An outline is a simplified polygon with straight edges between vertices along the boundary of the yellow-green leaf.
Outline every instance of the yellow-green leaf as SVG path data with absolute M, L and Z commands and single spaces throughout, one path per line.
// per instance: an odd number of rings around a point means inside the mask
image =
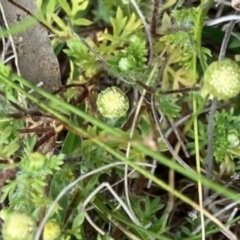
M 79 18 L 77 19 L 72 21 L 73 26 L 74 25 L 87 26 L 92 24 L 92 21 L 89 20 L 84 18 Z
M 116 15 L 116 19 L 122 19 L 123 17 L 123 13 L 120 7 L 118 7 Z
M 106 39 L 112 42 L 117 41 L 119 38 L 107 33 L 102 33 L 102 35 L 100 36 L 104 37 L 105 41 Z
M 78 13 L 76 12 L 82 11 L 86 9 L 89 3 L 89 1 L 87 0 L 72 0 L 72 16 L 74 16 Z
M 127 17 L 125 17 L 120 20 L 112 18 L 110 20 L 113 27 L 113 32 L 114 36 L 120 36 L 123 28 L 125 26 L 127 19 Z
M 71 10 L 70 6 L 66 0 L 58 0 L 59 3 L 61 7 L 67 14 L 69 17 L 71 14 Z
M 171 19 L 169 15 L 165 12 L 164 13 L 162 19 L 162 26 L 166 27 L 167 25 L 167 27 L 171 25 Z
M 163 5 L 162 10 L 162 11 L 167 9 L 173 6 L 177 1 L 175 0 L 169 0 Z
M 46 19 L 48 24 L 51 24 L 52 18 L 52 14 L 54 13 L 56 6 L 56 0 L 51 0 L 53 1 L 49 1 L 47 4 L 46 9 Z
M 127 17 L 123 17 L 123 13 L 121 9 L 122 8 L 118 8 L 117 10 L 116 17 L 117 18 L 111 19 L 112 26 L 113 24 L 114 34 L 116 36 L 120 36 L 121 33 L 124 28 L 127 21 Z
M 62 30 L 66 30 L 67 29 L 67 25 L 63 22 L 61 18 L 59 18 L 55 13 L 54 15 L 53 13 L 52 18 Z
M 123 35 L 126 36 L 132 33 L 138 29 L 139 29 L 142 23 L 140 19 L 136 20 L 136 15 L 133 13 L 131 16 L 131 17 L 124 29 Z

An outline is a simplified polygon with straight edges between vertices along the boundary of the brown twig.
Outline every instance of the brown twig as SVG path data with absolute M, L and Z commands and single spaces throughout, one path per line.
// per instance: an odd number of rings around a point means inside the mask
M 160 2 L 162 1 L 158 0 L 154 0 L 153 3 L 153 8 L 151 21 L 150 30 L 152 35 L 155 35 L 156 33 L 158 22 L 160 10 Z

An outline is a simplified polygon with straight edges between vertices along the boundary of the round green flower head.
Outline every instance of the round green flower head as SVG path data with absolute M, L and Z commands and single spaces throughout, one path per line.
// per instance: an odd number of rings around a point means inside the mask
M 36 224 L 34 220 L 29 216 L 23 213 L 13 212 L 7 216 L 3 224 L 2 231 L 3 239 L 6 240 L 32 240 L 34 236 L 36 228 Z
M 44 228 L 43 239 L 44 240 L 57 240 L 60 234 L 61 230 L 59 225 L 54 221 L 48 221 L 45 226 Z
M 132 56 L 130 57 L 123 57 L 119 60 L 118 65 L 119 69 L 124 72 L 126 72 L 133 68 L 136 64 L 136 59 Z
M 237 147 L 239 145 L 240 141 L 238 135 L 239 135 L 236 129 L 234 132 L 234 130 L 232 131 L 230 131 L 227 136 L 228 144 L 229 142 L 230 147 Z
M 46 157 L 42 154 L 39 152 L 34 152 L 28 155 L 22 162 L 22 166 L 29 171 L 37 171 L 37 172 L 42 169 L 45 165 L 46 161 Z
M 122 90 L 116 87 L 110 87 L 98 94 L 97 101 L 97 106 L 99 111 L 102 115 L 103 116 L 107 118 L 117 118 L 121 117 L 125 115 L 129 108 L 129 101 L 127 97 L 122 91 Z
M 211 98 L 215 98 L 219 100 L 226 100 L 230 98 L 235 97 L 240 91 L 240 68 L 237 63 L 232 60 L 228 59 L 211 63 L 209 67 L 207 69 L 204 75 L 204 80 L 203 91 L 204 91 L 209 94 Z

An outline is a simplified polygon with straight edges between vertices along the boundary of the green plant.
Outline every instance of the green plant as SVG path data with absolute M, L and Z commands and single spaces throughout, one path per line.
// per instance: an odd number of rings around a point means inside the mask
M 44 91 L 19 76 L 2 61 L 0 65 L 0 152 L 1 164 L 0 185 L 2 193 L 1 201 L 6 206 L 2 212 L 3 218 L 3 239 L 8 240 L 20 238 L 32 240 L 34 236 L 45 240 L 62 239 L 167 239 L 200 239 L 217 238 L 221 231 L 231 239 L 235 239 L 232 232 L 224 224 L 234 227 L 239 217 L 234 217 L 226 223 L 225 218 L 220 221 L 212 216 L 217 214 L 202 203 L 202 186 L 212 191 L 221 198 L 225 197 L 237 204 L 240 199 L 236 191 L 223 186 L 222 181 L 216 182 L 223 175 L 232 175 L 239 167 L 239 118 L 234 97 L 239 93 L 238 64 L 232 60 L 213 62 L 217 54 L 210 44 L 206 46 L 202 37 L 206 32 L 204 25 L 212 1 L 201 1 L 200 6 L 185 8 L 182 1 L 168 1 L 162 7 L 158 0 L 150 6 L 150 2 L 138 0 L 135 6 L 135 1 L 101 1 L 81 0 L 74 1 L 58 0 L 51 1 L 37 0 L 40 12 L 37 16 L 52 34 L 52 44 L 63 68 L 66 85 L 53 94 Z M 208 127 L 209 117 L 204 110 L 209 104 L 209 98 L 197 93 L 182 92 L 182 88 L 203 84 L 204 91 L 218 100 L 224 100 L 226 105 L 214 114 L 214 128 L 212 150 L 217 168 L 208 173 Z M 18 218 L 22 217 L 22 224 L 28 225 L 21 234 L 10 231 Z M 192 214 L 195 220 L 187 216 L 193 207 L 201 212 L 200 216 Z M 223 81 L 218 90 L 219 84 L 212 84 L 209 80 L 215 79 Z M 193 234 L 200 225 L 203 229 L 201 233 Z M 216 183 L 206 177 L 215 174 Z M 144 25 L 145 17 L 150 24 L 150 29 Z M 205 226 L 204 222 L 207 218 L 213 221 Z M 28 103 L 39 108 L 32 110 Z M 19 31 L 27 26 L 23 22 Z M 199 204 L 192 200 L 199 198 Z M 2 36 L 6 36 L 6 31 L 2 31 Z M 38 93 L 32 95 L 29 90 Z M 235 37 L 233 43 L 237 44 Z

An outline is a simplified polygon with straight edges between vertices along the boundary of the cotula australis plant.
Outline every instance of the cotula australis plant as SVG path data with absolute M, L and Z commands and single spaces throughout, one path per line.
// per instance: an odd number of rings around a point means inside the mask
M 139 79 L 145 85 L 148 77 L 159 61 L 164 66 L 158 87 L 149 92 L 154 95 L 158 112 L 174 120 L 181 117 L 181 106 L 183 102 L 192 105 L 188 95 L 171 97 L 161 94 L 160 90 L 176 89 L 194 84 L 192 68 L 196 79 L 201 75 L 196 68 L 196 51 L 201 57 L 201 64 L 205 66 L 210 55 L 210 50 L 196 44 L 195 32 L 199 9 L 195 8 L 176 10 L 171 14 L 163 13 L 159 35 L 153 38 L 153 48 L 154 54 L 152 63 L 148 65 L 148 47 L 144 32 L 142 21 L 132 8 L 128 12 L 125 5 L 119 5 L 116 9 L 113 3 L 108 2 L 114 13 L 108 20 L 111 27 L 97 32 L 94 39 L 87 37 L 83 39 L 77 34 L 78 26 L 91 25 L 90 21 L 84 18 L 87 14 L 89 1 L 74 1 L 70 3 L 62 1 L 38 1 L 45 22 L 52 30 L 54 34 L 53 43 L 57 51 L 64 51 L 70 62 L 70 72 L 68 83 L 84 83 L 89 94 L 87 99 L 79 108 L 84 109 L 86 115 L 77 116 L 78 109 L 69 116 L 72 125 L 77 124 L 83 126 L 80 137 L 71 132 L 71 127 L 62 145 L 61 154 L 47 155 L 32 150 L 36 139 L 33 137 L 22 140 L 15 130 L 25 125 L 25 121 L 12 121 L 11 125 L 1 122 L 2 131 L 0 141 L 2 145 L 1 152 L 3 159 L 11 159 L 12 155 L 18 155 L 19 162 L 14 163 L 17 169 L 15 179 L 9 180 L 3 188 L 2 202 L 7 199 L 9 203 L 9 215 L 4 218 L 5 222 L 3 226 L 5 240 L 17 239 L 17 235 L 22 239 L 27 236 L 31 238 L 46 209 L 50 206 L 57 194 L 70 182 L 74 181 L 78 175 L 85 174 L 110 162 L 115 162 L 117 158 L 107 151 L 111 147 L 116 148 L 116 157 L 120 153 L 125 153 L 127 144 L 129 138 L 124 138 L 128 132 L 112 131 L 112 137 L 107 134 L 111 129 L 108 125 L 104 125 L 105 130 L 101 129 L 105 118 L 116 119 L 121 118 L 126 120 L 131 99 L 123 93 L 133 88 Z M 69 193 L 58 205 L 43 229 L 43 240 L 61 239 L 59 237 L 82 239 L 86 234 L 83 225 L 86 221 L 84 209 L 78 208 L 100 183 L 102 179 L 109 175 L 114 171 L 102 171 L 88 178 Z M 162 234 L 171 235 L 164 226 L 166 218 L 152 218 L 152 214 L 163 208 L 161 202 L 142 196 L 142 200 L 132 204 L 133 211 L 140 220 L 139 226 L 145 225 L 147 229 L 134 226 L 122 210 L 115 211 L 116 204 L 115 200 L 111 201 L 100 193 L 93 200 L 93 207 L 98 214 L 98 223 L 105 229 L 116 222 L 110 223 L 113 210 L 117 220 L 123 224 L 129 223 L 130 228 L 124 229 L 127 235 L 131 231 L 142 239 L 148 239 L 150 233 L 158 238 Z M 237 65 L 231 60 L 226 60 L 219 63 L 213 63 L 205 72 L 203 79 L 204 90 L 207 94 L 220 100 L 226 100 L 235 96 L 239 90 L 238 76 L 239 72 Z M 223 167 L 237 156 L 239 145 L 239 133 L 233 130 L 238 123 L 238 119 L 225 113 L 221 112 L 215 116 L 216 125 L 215 138 L 220 140 L 215 142 L 214 148 L 216 161 Z M 154 140 L 154 149 L 160 149 L 159 143 L 163 141 L 154 135 L 157 127 L 153 123 L 152 115 L 149 110 L 149 98 L 146 97 L 146 102 L 141 111 L 134 134 L 134 140 L 141 143 L 150 138 Z M 146 153 L 132 147 L 129 158 L 137 163 L 144 163 L 149 157 Z M 22 219 L 23 235 L 9 231 L 12 227 L 16 228 L 13 219 Z M 97 94 L 103 76 L 108 75 L 111 82 L 111 86 Z M 80 160 L 70 164 L 65 156 L 71 153 L 80 154 Z M 16 93 L 1 83 L 10 100 L 15 100 Z M 222 91 L 227 85 L 216 84 L 216 77 L 219 73 L 224 84 L 231 84 L 227 91 Z M 94 106 L 98 108 L 100 118 L 92 120 Z M 116 177 L 123 178 L 123 168 L 118 167 L 116 171 Z M 154 72 L 149 89 L 155 84 L 158 74 Z M 99 138 L 106 147 L 95 144 Z M 64 17 L 60 17 L 57 13 L 60 8 Z M 167 53 L 168 57 L 159 57 L 163 52 Z M 206 126 L 203 122 L 203 134 L 206 134 Z M 69 113 L 65 109 L 59 108 L 60 112 Z M 161 126 L 164 131 L 166 126 L 164 121 Z M 5 77 L 9 77 L 10 72 L 6 71 Z M 131 105 L 136 105 L 137 97 Z M 68 95 L 76 93 L 73 89 Z M 101 18 L 102 14 L 98 14 L 97 19 Z M 227 76 L 232 81 L 225 81 Z M 141 209 L 144 202 L 145 210 Z M 174 22 L 174 29 L 170 26 Z M 234 171 L 231 164 L 230 171 Z M 3 67 L 2 73 L 7 69 Z M 96 79 L 99 73 L 100 77 Z

